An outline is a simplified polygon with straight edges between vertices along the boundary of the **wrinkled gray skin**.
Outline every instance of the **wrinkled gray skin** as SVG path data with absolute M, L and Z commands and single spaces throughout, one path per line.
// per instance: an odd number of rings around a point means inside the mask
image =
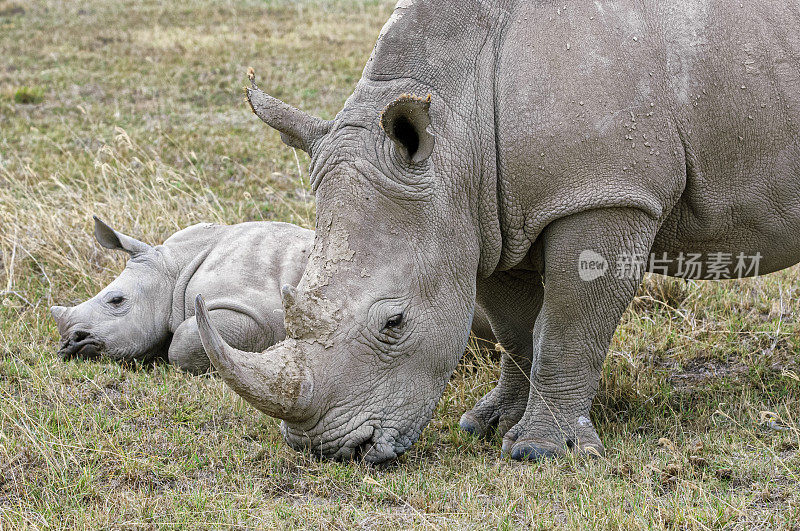
M 160 245 L 152 247 L 114 230 L 95 217 L 95 236 L 103 247 L 125 251 L 131 256 L 123 272 L 96 296 L 71 309 L 57 306 L 50 309 L 58 325 L 63 345 L 58 353 L 64 358 L 92 358 L 101 355 L 120 361 L 146 361 L 167 355 L 170 363 L 195 374 L 207 372 L 211 364 L 201 344 L 194 315 L 194 297 L 201 292 L 207 297 L 211 318 L 224 337 L 239 348 L 259 350 L 264 349 L 285 337 L 280 286 L 297 284 L 308 260 L 314 237 L 314 232 L 288 223 L 254 222 L 228 226 L 200 224 L 179 231 Z
M 114 230 L 95 217 L 95 237 L 103 247 L 128 252 L 131 256 L 124 271 L 110 284 L 94 297 L 73 308 L 57 306 L 50 308 L 59 328 L 62 344 L 59 353 L 64 360 L 72 358 L 91 359 L 104 355 L 114 360 L 146 362 L 158 357 L 167 357 L 170 363 L 185 371 L 200 374 L 209 371 L 210 363 L 201 343 L 194 314 L 193 298 L 201 292 L 206 296 L 214 324 L 231 344 L 243 349 L 264 349 L 285 338 L 280 289 L 285 284 L 296 285 L 306 265 L 314 240 L 313 231 L 286 223 L 255 222 L 229 226 L 199 224 L 176 233 L 160 246 L 152 247 Z M 485 315 L 477 308 L 474 325 L 476 336 L 489 346 L 495 341 Z
M 230 385 L 260 410 L 282 419 L 287 443 L 329 457 L 363 456 L 369 462 L 386 461 L 407 450 L 424 428 L 464 348 L 476 296 L 505 350 L 499 384 L 462 417 L 462 428 L 480 435 L 497 428 L 504 436 L 503 450 L 516 459 L 535 459 L 574 450 L 596 455 L 604 450 L 589 416 L 609 342 L 641 279 L 607 274 L 589 282 L 579 279 L 578 256 L 591 248 L 611 262 L 628 253 L 665 253 L 676 275 L 679 253 L 759 253 L 761 274 L 784 268 L 800 260 L 800 6 L 797 0 L 768 0 L 763 2 L 584 0 L 556 2 L 402 1 L 384 30 L 353 94 L 333 122 L 312 118 L 254 88 L 247 92 L 255 114 L 280 132 L 285 143 L 310 152 L 312 182 L 318 201 L 316 239 L 310 262 L 296 290 L 284 288 L 288 339 L 260 356 L 228 348 L 202 318 L 200 331 L 213 362 Z

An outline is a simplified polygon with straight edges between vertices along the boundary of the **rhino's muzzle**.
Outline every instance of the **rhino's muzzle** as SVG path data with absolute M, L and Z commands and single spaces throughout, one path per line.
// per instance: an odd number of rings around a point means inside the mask
M 103 343 L 94 337 L 90 333 L 83 331 L 73 331 L 62 344 L 57 354 L 65 361 L 69 360 L 76 357 L 80 359 L 89 360 L 99 357 L 103 349 Z
M 229 346 L 211 322 L 211 318 L 201 295 L 198 295 L 195 302 L 196 317 L 202 344 L 214 367 L 225 382 L 235 391 L 255 407 L 270 416 L 295 423 L 301 423 L 312 417 L 310 410 L 313 390 L 313 380 L 299 349 L 293 348 L 292 339 L 276 345 L 262 353 L 252 353 L 242 351 Z

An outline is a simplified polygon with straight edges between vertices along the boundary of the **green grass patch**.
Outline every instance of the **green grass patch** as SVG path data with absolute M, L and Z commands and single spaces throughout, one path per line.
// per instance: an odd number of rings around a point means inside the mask
M 18 104 L 36 104 L 41 103 L 44 99 L 44 92 L 42 88 L 36 87 L 30 87 L 24 86 L 15 90 L 12 97 L 14 102 Z

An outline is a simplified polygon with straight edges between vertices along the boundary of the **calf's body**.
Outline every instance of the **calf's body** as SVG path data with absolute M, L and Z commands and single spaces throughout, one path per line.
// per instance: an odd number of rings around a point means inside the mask
M 63 344 L 60 352 L 63 357 L 92 357 L 102 354 L 114 359 L 145 361 L 157 356 L 167 356 L 171 364 L 193 373 L 206 373 L 210 365 L 199 338 L 194 312 L 194 297 L 201 292 L 207 297 L 210 314 L 224 337 L 243 348 L 264 349 L 283 339 L 285 335 L 280 286 L 297 284 L 305 267 L 314 237 L 314 232 L 291 224 L 274 222 L 254 222 L 232 225 L 198 224 L 175 233 L 161 245 L 152 247 L 115 231 L 96 218 L 95 236 L 103 246 L 128 252 L 131 258 L 122 274 L 93 298 L 73 308 L 53 307 L 52 312 L 57 321 Z

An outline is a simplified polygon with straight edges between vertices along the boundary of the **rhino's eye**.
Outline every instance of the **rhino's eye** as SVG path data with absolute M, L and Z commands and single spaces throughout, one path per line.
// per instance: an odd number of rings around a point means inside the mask
M 390 330 L 398 327 L 402 324 L 403 318 L 403 313 L 397 314 L 391 317 L 386 323 L 384 330 Z
M 125 297 L 117 295 L 113 297 L 107 301 L 109 303 L 108 304 L 112 305 L 117 306 L 121 304 L 125 301 Z

